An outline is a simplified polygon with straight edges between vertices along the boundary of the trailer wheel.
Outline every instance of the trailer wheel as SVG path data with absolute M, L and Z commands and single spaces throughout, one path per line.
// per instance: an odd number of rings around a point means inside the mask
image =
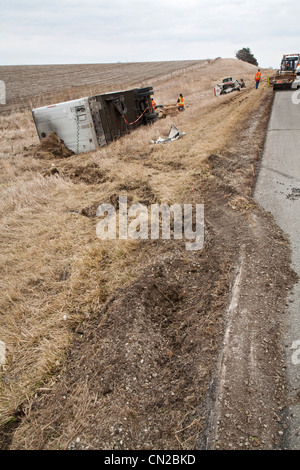
M 158 115 L 158 113 L 154 112 L 152 113 L 147 113 L 145 114 L 145 118 L 151 120 L 155 119 Z
M 145 114 L 145 120 L 146 124 L 149 124 L 154 122 L 158 117 L 158 113 L 154 113 L 148 114 L 149 113 Z
M 139 95 L 141 93 L 147 92 L 153 90 L 153 87 L 149 87 L 151 86 L 147 87 L 141 88 L 138 90 Z
M 153 90 L 151 91 L 142 92 L 138 94 L 139 98 L 149 97 L 150 96 L 154 94 L 154 91 Z

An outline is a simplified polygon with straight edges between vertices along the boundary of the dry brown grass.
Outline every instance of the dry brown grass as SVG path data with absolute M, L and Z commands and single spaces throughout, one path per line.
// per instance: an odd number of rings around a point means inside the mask
M 159 121 L 150 127 L 140 129 L 105 148 L 90 153 L 54 161 L 38 160 L 23 150 L 38 141 L 30 111 L 0 117 L 1 143 L 0 151 L 1 193 L 0 211 L 1 217 L 0 256 L 1 281 L 0 340 L 5 342 L 7 350 L 7 362 L 2 368 L 0 407 L 0 423 L 9 420 L 18 407 L 44 386 L 44 381 L 62 365 L 68 347 L 81 321 L 92 316 L 115 289 L 133 280 L 152 257 L 151 248 L 130 240 L 102 241 L 96 237 L 96 218 L 82 215 L 81 210 L 110 200 L 121 194 L 131 195 L 132 201 L 143 200 L 173 203 L 178 195 L 188 195 L 204 179 L 211 178 L 206 160 L 211 153 L 222 154 L 240 126 L 244 125 L 248 115 L 258 107 L 265 90 L 252 88 L 255 68 L 232 60 L 209 64 L 206 69 L 187 73 L 172 80 L 161 81 L 155 88 L 155 100 L 159 105 L 175 102 L 180 91 L 186 96 L 187 108 L 185 112 Z M 246 81 L 247 88 L 241 92 L 217 98 L 213 97 L 212 88 L 223 77 L 231 74 Z M 167 135 L 172 123 L 187 134 L 182 139 L 166 145 L 151 145 L 150 141 Z M 89 168 L 99 167 L 104 176 L 102 184 L 88 184 Z M 44 177 L 44 172 L 54 164 L 59 175 Z M 73 174 L 80 168 L 87 171 L 85 180 Z

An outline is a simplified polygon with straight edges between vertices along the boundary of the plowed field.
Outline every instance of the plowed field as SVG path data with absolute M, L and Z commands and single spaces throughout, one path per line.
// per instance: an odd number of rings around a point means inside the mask
M 181 74 L 186 70 L 191 70 L 203 66 L 208 61 L 171 61 L 169 62 L 97 64 L 67 65 L 0 66 L 0 79 L 6 83 L 6 102 L 11 110 L 11 105 L 15 105 L 17 109 L 22 109 L 27 105 L 35 105 L 49 104 L 52 99 L 60 99 L 60 92 L 69 92 L 71 96 L 75 98 L 87 94 L 99 94 L 112 89 L 125 89 L 129 86 L 137 85 L 145 83 L 152 79 L 165 78 Z

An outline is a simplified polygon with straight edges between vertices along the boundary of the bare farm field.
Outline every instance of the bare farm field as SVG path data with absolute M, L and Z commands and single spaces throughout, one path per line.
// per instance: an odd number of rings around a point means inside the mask
M 6 107 L 0 108 L 0 112 L 6 112 L 12 109 L 22 109 L 35 106 L 43 106 L 57 100 L 73 99 L 84 96 L 93 95 L 134 86 L 138 86 L 142 83 L 146 84 L 150 81 L 169 78 L 178 74 L 182 74 L 184 70 L 192 70 L 204 66 L 208 61 L 180 61 L 141 63 L 132 63 L 65 65 L 7 66 L 0 66 L 0 79 L 6 83 Z
M 99 66 L 65 66 L 0 68 L 3 80 L 15 73 L 6 111 L 0 116 L 0 180 L 1 256 L 0 342 L 6 347 L 0 363 L 0 449 L 125 449 L 129 450 L 260 449 L 280 449 L 285 429 L 286 381 L 283 364 L 282 321 L 287 294 L 295 281 L 295 275 L 290 268 L 290 249 L 288 241 L 271 216 L 258 206 L 252 195 L 273 98 L 273 91 L 266 86 L 268 71 L 263 71 L 263 83 L 257 91 L 254 85 L 255 66 L 233 59 L 218 59 L 209 61 Z M 153 85 L 156 104 L 175 104 L 180 92 L 186 97 L 186 111 L 138 129 L 106 147 L 81 155 L 41 154 L 29 104 L 47 104 L 106 90 L 134 86 Z M 103 203 L 113 204 L 117 212 L 119 195 L 126 195 L 129 203 L 204 204 L 205 226 L 203 249 L 187 251 L 184 240 L 100 240 L 96 234 L 96 207 Z M 244 79 L 247 88 L 215 98 L 212 88 L 225 76 Z M 172 124 L 186 134 L 179 140 L 159 145 L 150 142 L 167 135 Z

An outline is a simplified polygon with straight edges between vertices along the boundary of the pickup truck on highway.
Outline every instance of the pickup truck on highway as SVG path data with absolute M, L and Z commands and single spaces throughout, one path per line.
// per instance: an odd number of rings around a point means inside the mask
M 293 82 L 291 86 L 292 89 L 299 89 L 300 87 L 300 70 L 296 72 L 296 76 L 294 81 Z

